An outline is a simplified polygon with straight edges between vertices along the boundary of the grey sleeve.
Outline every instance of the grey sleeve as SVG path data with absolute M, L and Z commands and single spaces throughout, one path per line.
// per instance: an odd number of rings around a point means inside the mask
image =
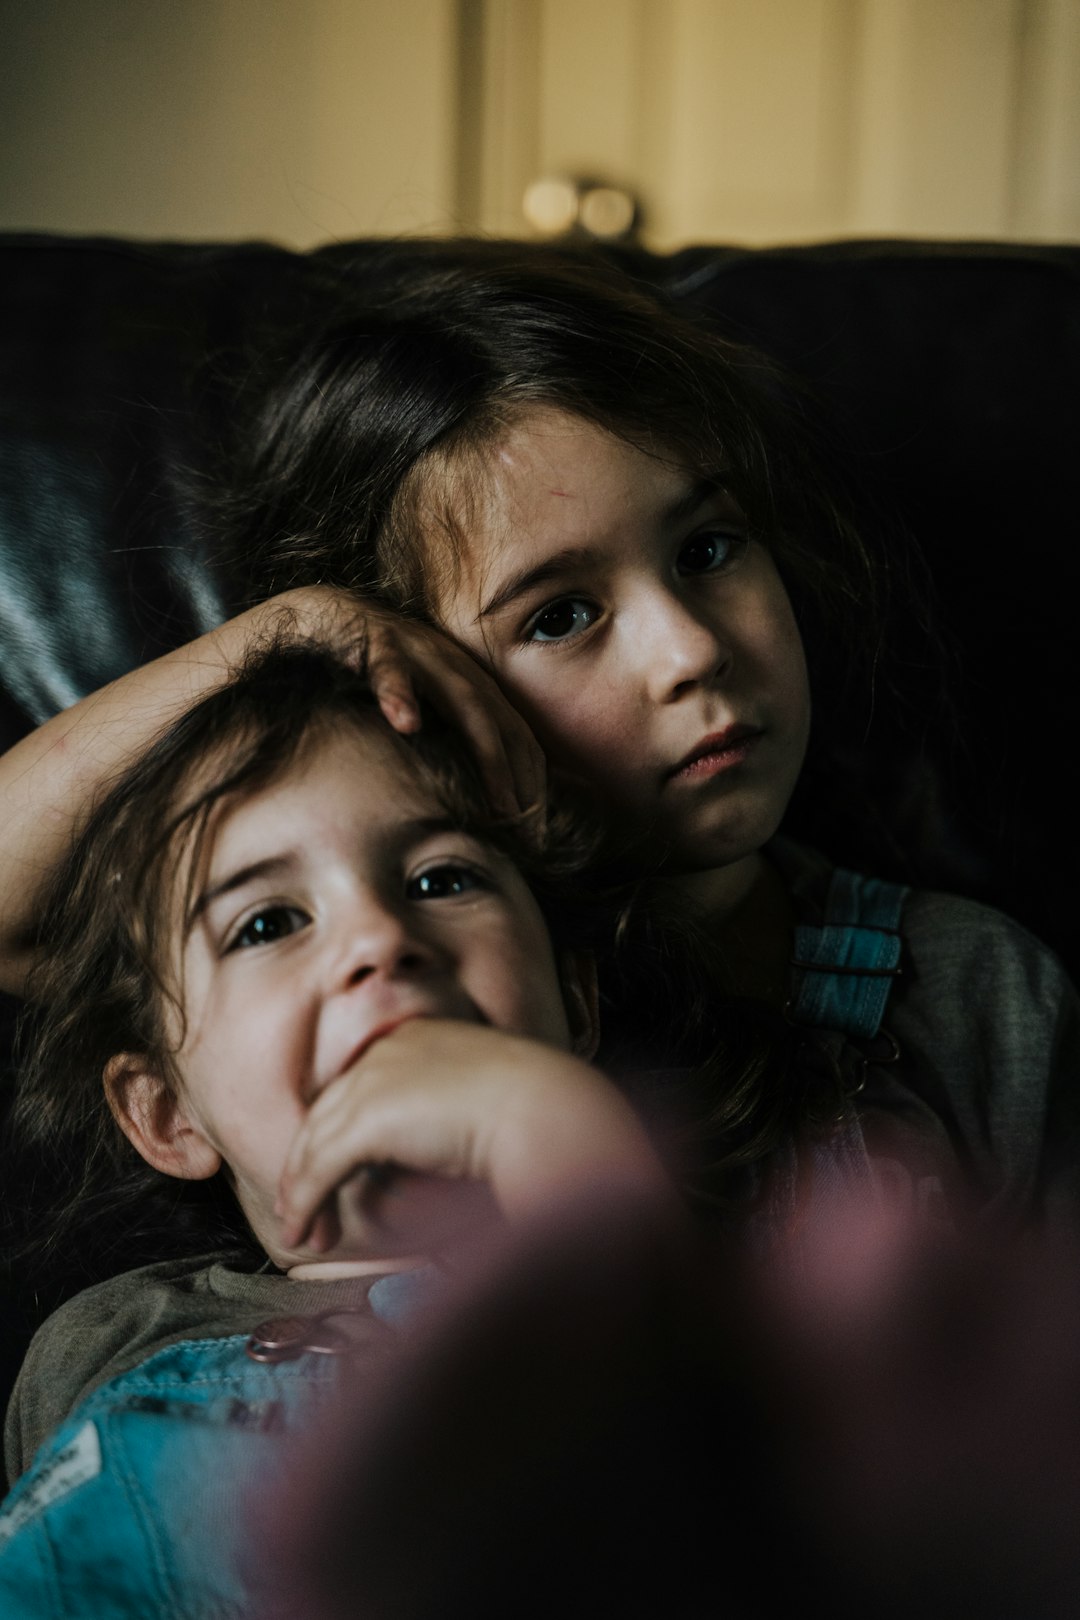
M 978 1190 L 993 1202 L 1070 1218 L 1080 1217 L 1080 997 L 1057 957 L 1017 923 L 986 906 L 946 895 L 915 892 L 904 909 L 905 973 L 897 987 L 885 1020 L 902 1047 L 909 1082 L 944 1120 L 962 1163 Z
M 4 1434 L 4 1455 L 7 1478 L 12 1484 L 22 1475 L 31 1460 L 38 1440 L 66 1415 L 64 1394 L 60 1393 L 50 1402 L 50 1394 L 66 1388 L 66 1381 L 57 1375 L 57 1360 L 63 1349 L 63 1341 L 56 1342 L 55 1318 L 50 1318 L 37 1333 L 20 1368 L 6 1412 Z
M 155 1348 L 201 1324 L 204 1318 L 223 1315 L 220 1303 L 195 1291 L 205 1274 L 201 1260 L 168 1262 L 125 1273 L 76 1294 L 45 1320 L 34 1335 L 16 1381 L 6 1414 L 4 1438 L 5 1467 L 12 1483 L 26 1470 L 39 1445 L 94 1385 L 137 1363 Z

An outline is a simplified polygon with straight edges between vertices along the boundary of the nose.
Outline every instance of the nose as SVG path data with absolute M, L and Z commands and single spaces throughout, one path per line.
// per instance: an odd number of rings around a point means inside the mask
M 450 956 L 435 942 L 425 936 L 422 919 L 367 890 L 352 894 L 327 941 L 328 958 L 324 957 L 312 1005 L 311 1097 L 339 1073 L 371 1029 L 386 1020 L 441 1008 L 449 1013 L 454 1003 L 455 969 Z
M 375 896 L 367 896 L 343 918 L 340 928 L 339 955 L 334 975 L 337 989 L 348 989 L 377 974 L 392 980 L 422 975 L 438 967 L 439 954 L 433 945 L 424 938 L 415 917 L 406 915 Z
M 720 627 L 695 603 L 688 600 L 676 590 L 666 588 L 651 593 L 643 603 L 634 628 L 634 635 L 649 697 L 655 703 L 673 702 L 703 684 L 711 684 L 723 678 L 732 660 L 732 646 Z

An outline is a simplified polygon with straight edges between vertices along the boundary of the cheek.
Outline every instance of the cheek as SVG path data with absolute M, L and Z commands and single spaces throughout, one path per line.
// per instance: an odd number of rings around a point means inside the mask
M 811 707 L 809 676 L 803 643 L 791 609 L 785 596 L 785 621 L 787 636 L 784 646 L 784 655 L 779 662 L 779 678 L 787 708 L 792 718 L 793 727 L 800 732 L 805 742 L 809 730 Z
M 218 1070 L 218 1082 L 212 1097 L 198 1113 L 201 1129 L 222 1157 L 228 1181 L 241 1208 L 260 1240 L 266 1247 L 269 1216 L 287 1158 L 306 1114 L 292 1087 L 276 1084 L 256 1059 L 224 1082 Z
M 538 914 L 525 925 L 512 922 L 489 938 L 482 953 L 477 956 L 468 989 L 472 999 L 494 1026 L 510 1033 L 521 1034 L 568 1050 L 570 1043 L 570 1030 L 553 951 L 547 930 Z
M 458 599 L 436 609 L 436 619 L 443 629 L 476 656 L 495 677 L 501 689 L 526 720 L 551 760 L 588 773 L 598 764 L 625 764 L 625 749 L 639 733 L 640 719 L 630 713 L 625 683 L 606 681 L 594 665 L 585 675 L 573 659 L 531 657 L 520 662 L 492 648 L 473 624 L 478 598 L 471 592 L 464 597 L 472 612 L 466 615 Z
M 529 723 L 547 753 L 555 763 L 578 768 L 590 777 L 599 770 L 602 777 L 611 766 L 625 771 L 628 750 L 640 736 L 641 716 L 628 698 L 626 684 L 607 684 L 594 669 L 584 675 L 569 667 L 572 661 L 567 660 L 568 669 L 548 674 L 531 671 L 525 678 L 496 669 L 500 686 Z
M 176 1059 L 187 1092 L 206 1129 L 230 1164 L 248 1157 L 247 1144 L 254 1145 L 254 1157 L 261 1160 L 291 1140 L 301 1121 L 300 1080 L 309 1043 L 308 1031 L 286 995 L 268 996 L 242 992 L 224 994 L 220 986 L 206 994 L 189 996 L 186 1037 Z
M 774 564 L 768 559 L 767 572 L 753 604 L 749 606 L 742 619 L 742 641 L 763 676 L 792 712 L 801 711 L 809 712 L 809 681 L 802 639 L 789 597 Z

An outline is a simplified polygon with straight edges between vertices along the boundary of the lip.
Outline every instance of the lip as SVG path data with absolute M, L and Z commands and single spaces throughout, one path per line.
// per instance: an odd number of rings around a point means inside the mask
M 335 1071 L 335 1078 L 344 1074 L 362 1059 L 376 1043 L 392 1033 L 403 1024 L 419 1017 L 434 1017 L 440 1015 L 433 1010 L 419 1009 L 405 1010 L 380 1020 L 369 1028 L 358 1043 L 350 1049 L 344 1060 Z
M 442 1007 L 428 1005 L 405 1008 L 374 1023 L 351 1050 L 337 1071 L 340 1076 L 363 1058 L 377 1042 L 391 1034 L 404 1023 L 421 1018 L 447 1018 L 468 1021 L 479 1021 L 474 1013 L 458 1007 Z
M 430 1014 L 416 1011 L 407 1012 L 380 1022 L 370 1029 L 352 1052 L 342 1070 L 348 1068 L 361 1060 L 376 1042 L 390 1034 L 404 1023 L 418 1017 L 433 1016 Z
M 745 724 L 735 724 L 704 738 L 666 774 L 670 780 L 686 779 L 691 780 L 714 775 L 741 763 L 747 756 L 752 746 L 764 733 L 761 728 Z

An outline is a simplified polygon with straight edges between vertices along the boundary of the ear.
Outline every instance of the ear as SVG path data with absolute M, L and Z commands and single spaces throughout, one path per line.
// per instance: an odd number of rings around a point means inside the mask
M 573 1053 L 590 1060 L 596 1053 L 600 1041 L 598 984 L 595 958 L 590 951 L 566 950 L 561 953 L 558 969 L 571 1035 Z
M 140 1054 L 121 1053 L 108 1060 L 102 1077 L 108 1105 L 118 1125 L 144 1160 L 163 1173 L 182 1179 L 208 1179 L 221 1167 L 221 1155 L 197 1125 L 190 1120 L 163 1076 Z

